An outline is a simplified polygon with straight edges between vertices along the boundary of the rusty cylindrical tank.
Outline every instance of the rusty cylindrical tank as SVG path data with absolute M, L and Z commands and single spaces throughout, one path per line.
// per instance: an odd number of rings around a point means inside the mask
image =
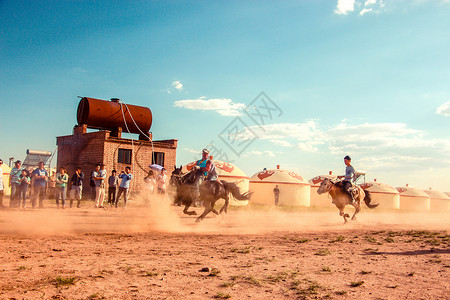
M 152 114 L 150 109 L 146 107 L 132 105 L 120 103 L 118 99 L 113 99 L 110 101 L 84 97 L 79 102 L 77 113 L 77 119 L 78 125 L 85 124 L 90 128 L 99 129 L 115 130 L 120 126 L 125 133 L 127 129 L 125 125 L 123 116 L 125 116 L 126 124 L 131 133 L 139 134 L 141 133 L 137 127 L 137 126 L 145 133 L 149 133 L 152 123 Z M 131 117 L 132 116 L 135 122 L 135 124 Z M 121 109 L 123 109 L 123 115 L 121 110 Z

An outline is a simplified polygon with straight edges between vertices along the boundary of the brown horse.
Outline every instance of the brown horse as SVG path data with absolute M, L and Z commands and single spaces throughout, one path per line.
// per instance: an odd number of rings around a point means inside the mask
M 176 167 L 172 175 L 171 182 L 176 188 L 176 194 L 174 202 L 175 204 L 179 203 L 185 205 L 183 213 L 190 215 L 195 215 L 196 211 L 188 211 L 189 207 L 196 202 L 202 202 L 205 208 L 204 212 L 197 218 L 196 222 L 203 220 L 211 211 L 217 215 L 219 214 L 214 207 L 217 200 L 222 199 L 226 200 L 224 206 L 220 209 L 220 213 L 225 212 L 226 214 L 229 203 L 229 195 L 231 194 L 235 199 L 244 201 L 250 199 L 250 193 L 240 193 L 239 187 L 235 183 L 222 180 L 214 181 L 202 181 L 199 187 L 199 196 L 198 193 L 198 188 L 194 185 L 196 173 L 194 172 L 189 172 L 185 174 L 181 174 L 181 167 L 178 171 Z
M 352 205 L 352 200 L 350 195 L 345 191 L 343 186 L 342 181 L 334 181 L 326 177 L 322 182 L 320 186 L 317 191 L 318 194 L 328 193 L 332 197 L 332 201 L 340 211 L 340 216 L 343 216 L 345 224 L 347 222 L 347 218 L 350 218 L 349 214 L 343 212 L 346 205 L 351 205 L 355 207 L 355 211 L 352 217 L 352 220 L 356 220 L 356 215 L 361 209 L 361 200 L 363 199 L 365 203 L 368 207 L 372 209 L 378 206 L 378 204 L 371 204 L 371 196 L 369 191 L 365 191 L 360 187 L 356 185 L 356 190 L 354 194 L 355 203 Z

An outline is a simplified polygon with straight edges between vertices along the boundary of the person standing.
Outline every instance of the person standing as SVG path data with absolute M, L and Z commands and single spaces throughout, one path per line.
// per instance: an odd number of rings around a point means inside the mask
M 22 200 L 22 209 L 25 209 L 26 207 L 26 200 L 28 188 L 31 182 L 28 172 L 26 169 L 22 169 L 21 176 L 20 174 L 19 181 L 19 192 L 18 203 L 20 208 L 20 200 Z
M 74 198 L 75 199 L 77 200 L 77 208 L 80 208 L 82 196 L 82 191 L 83 187 L 82 184 L 84 177 L 84 175 L 80 167 L 77 167 L 75 172 L 71 179 L 70 203 L 70 208 L 72 208 Z
M 5 206 L 3 204 L 4 188 L 3 177 L 3 173 L 2 168 L 3 162 L 0 158 L 0 208 L 4 208 Z
M 67 184 L 69 180 L 69 176 L 68 175 L 63 167 L 59 167 L 59 172 L 56 176 L 56 200 L 57 208 L 59 208 L 59 199 L 61 198 L 62 205 L 62 209 L 65 209 L 65 203 L 67 191 Z
M 165 194 L 167 181 L 167 177 L 165 168 L 162 168 L 160 174 L 159 173 L 156 179 L 157 184 L 157 188 L 158 194 Z
M 119 178 L 121 178 L 121 182 L 119 188 L 119 190 L 115 204 L 116 209 L 118 207 L 118 203 L 123 192 L 124 196 L 124 208 L 127 206 L 128 194 L 131 179 L 132 179 L 131 169 L 128 165 L 125 169 L 125 172 L 122 171 L 120 175 L 119 174 Z
M 274 195 L 275 199 L 275 206 L 277 206 L 279 202 L 279 197 L 280 191 L 277 184 L 273 190 Z
M 95 207 L 99 208 L 103 208 L 103 204 L 105 196 L 105 188 L 106 172 L 105 167 L 104 165 L 96 164 L 95 169 L 92 173 L 92 178 L 94 179 L 96 195 L 95 198 L 95 203 L 96 203 Z
M 116 200 L 117 189 L 119 178 L 117 175 L 117 171 L 116 170 L 112 170 L 112 174 L 111 175 L 108 179 L 108 204 L 113 205 L 115 204 Z
M 144 196 L 146 204 L 148 204 L 149 203 L 152 196 L 150 195 L 154 194 L 155 187 L 156 183 L 153 170 L 149 170 L 149 171 L 146 177 L 144 177 L 144 183 L 145 181 L 144 190 Z
M 38 196 L 39 198 L 39 208 L 43 208 L 43 202 L 45 195 L 45 191 L 46 185 L 48 178 L 48 173 L 45 169 L 44 166 L 44 162 L 40 162 L 39 167 L 32 172 L 33 180 L 33 188 L 32 207 L 35 208 L 37 203 L 36 204 Z
M 52 199 L 57 197 L 56 186 L 56 173 L 55 171 L 51 171 L 51 174 L 48 179 L 48 189 L 47 194 L 49 199 Z
M 10 207 L 16 207 L 18 206 L 19 198 L 19 178 L 21 174 L 22 171 L 21 162 L 22 161 L 18 160 L 14 162 L 15 165 L 13 169 L 11 169 L 10 174 L 9 186 L 11 187 L 10 203 Z

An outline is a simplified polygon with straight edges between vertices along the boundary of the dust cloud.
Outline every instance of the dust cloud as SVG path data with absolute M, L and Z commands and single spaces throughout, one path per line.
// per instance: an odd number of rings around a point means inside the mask
M 9 209 L 0 211 L 0 233 L 15 233 L 35 235 L 61 235 L 87 232 L 94 233 L 134 233 L 153 232 L 208 234 L 257 234 L 286 231 L 337 231 L 358 229 L 377 230 L 400 230 L 409 229 L 448 230 L 450 226 L 450 212 L 424 212 L 426 213 L 376 210 L 363 209 L 357 216 L 358 220 L 344 225 L 337 209 L 318 210 L 312 208 L 294 209 L 280 208 L 242 207 L 236 208 L 230 207 L 228 213 L 217 216 L 211 213 L 201 223 L 196 223 L 196 217 L 203 212 L 203 208 L 190 208 L 196 211 L 197 216 L 190 216 L 182 214 L 182 207 L 172 206 L 168 196 L 156 196 L 150 198 L 134 197 L 126 209 L 109 207 L 102 209 L 95 209 L 93 202 L 83 202 L 82 208 L 63 209 L 56 209 L 52 203 L 47 203 L 46 209 Z M 353 213 L 353 208 L 347 208 L 348 213 Z

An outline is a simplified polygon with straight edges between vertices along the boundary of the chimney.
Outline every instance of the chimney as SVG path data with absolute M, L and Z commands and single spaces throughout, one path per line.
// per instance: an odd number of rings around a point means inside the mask
M 332 171 L 329 171 L 329 175 L 332 175 Z
M 277 165 L 277 169 L 280 169 L 280 165 Z
M 374 181 L 375 182 L 378 180 L 375 178 Z
M 406 184 L 406 187 L 410 186 L 408 185 L 410 184 Z
M 209 160 L 213 160 L 213 156 L 208 157 L 211 159 Z

